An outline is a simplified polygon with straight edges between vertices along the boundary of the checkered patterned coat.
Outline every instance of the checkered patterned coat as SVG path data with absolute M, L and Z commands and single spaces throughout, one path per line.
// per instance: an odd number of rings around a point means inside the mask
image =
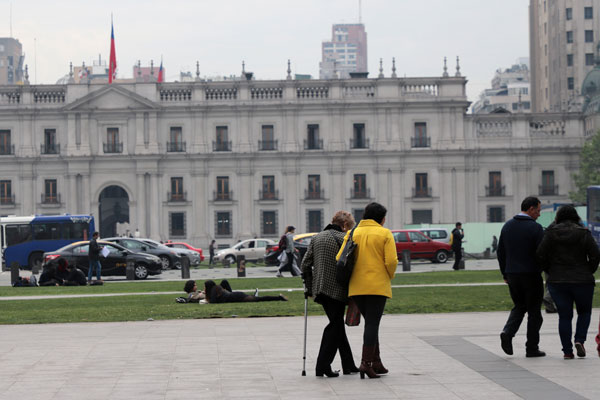
M 320 293 L 338 301 L 347 302 L 348 288 L 340 286 L 336 281 L 336 256 L 343 241 L 345 234 L 328 226 L 325 230 L 314 236 L 310 243 L 302 262 L 302 270 L 305 282 L 307 288 L 312 288 L 312 294 L 316 297 Z

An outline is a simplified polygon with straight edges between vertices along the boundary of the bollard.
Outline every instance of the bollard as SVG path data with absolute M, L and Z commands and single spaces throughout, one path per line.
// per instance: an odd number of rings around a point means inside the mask
M 11 285 L 15 283 L 18 279 L 20 275 L 20 264 L 16 261 L 15 261 L 11 263 L 10 271 L 11 269 Z
M 402 263 L 403 271 L 410 271 L 411 269 L 410 250 L 403 250 L 402 253 Z
M 129 280 L 135 280 L 135 261 L 131 260 L 127 260 L 126 265 L 126 279 Z
M 190 279 L 190 262 L 188 257 L 184 255 L 181 260 L 181 278 L 184 279 Z
M 244 256 L 241 255 L 237 257 L 237 276 L 240 277 L 246 277 L 246 263 L 245 256 Z

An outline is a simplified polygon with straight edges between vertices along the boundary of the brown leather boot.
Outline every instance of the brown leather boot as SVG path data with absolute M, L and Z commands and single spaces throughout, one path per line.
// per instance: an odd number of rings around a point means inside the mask
M 386 374 L 389 372 L 384 366 L 381 361 L 380 356 L 379 348 L 379 344 L 377 344 L 375 348 L 374 358 L 373 363 L 373 369 L 376 373 L 380 375 L 382 374 Z
M 364 346 L 363 344 L 362 357 L 361 364 L 359 368 L 360 377 L 363 379 L 365 374 L 370 378 L 380 378 L 373 369 L 373 360 L 375 352 L 375 346 Z

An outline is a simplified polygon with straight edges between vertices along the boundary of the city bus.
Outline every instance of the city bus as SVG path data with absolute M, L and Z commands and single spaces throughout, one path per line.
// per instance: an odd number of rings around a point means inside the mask
M 600 186 L 589 186 L 587 189 L 587 219 L 588 227 L 597 243 L 600 244 Z
M 0 252 L 3 264 L 8 268 L 16 261 L 20 267 L 38 268 L 42 265 L 43 252 L 53 251 L 76 241 L 89 240 L 95 229 L 93 215 L 66 215 L 40 216 L 9 216 L 0 218 Z

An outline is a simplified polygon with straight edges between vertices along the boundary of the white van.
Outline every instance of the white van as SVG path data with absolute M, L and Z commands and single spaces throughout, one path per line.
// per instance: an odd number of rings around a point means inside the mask
M 418 228 L 417 230 L 421 231 L 427 236 L 433 240 L 445 243 L 450 245 L 450 234 L 447 229 L 443 228 Z

